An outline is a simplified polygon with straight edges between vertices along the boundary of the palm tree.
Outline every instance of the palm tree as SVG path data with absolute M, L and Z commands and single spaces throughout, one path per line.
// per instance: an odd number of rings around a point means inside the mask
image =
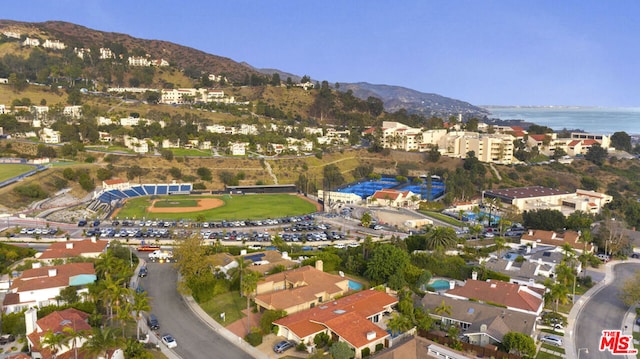
M 131 308 L 132 304 L 126 299 L 121 298 L 117 304 L 117 314 L 116 316 L 120 323 L 122 330 L 122 337 L 125 338 L 125 328 L 128 320 L 132 319 L 132 310 Z
M 92 334 L 86 342 L 82 345 L 82 350 L 93 357 L 104 356 L 107 350 L 111 349 L 117 346 L 119 343 L 118 339 L 116 335 L 116 328 L 106 327 L 104 329 L 96 328 L 93 329 Z
M 247 269 L 245 273 L 243 273 L 242 282 L 241 280 L 240 287 L 241 293 L 246 297 L 247 301 L 247 308 L 248 328 L 248 332 L 250 332 L 251 326 L 251 317 L 250 302 L 251 296 L 255 291 L 257 287 L 257 284 L 260 278 L 260 273 L 252 271 Z
M 78 357 L 78 351 L 77 349 L 78 345 L 77 345 L 79 340 L 85 338 L 86 336 L 84 332 L 82 331 L 77 331 L 73 328 L 68 326 L 62 329 L 65 335 L 71 343 L 74 351 L 74 355 L 75 359 L 79 358 Z
M 426 239 L 426 249 L 431 250 L 446 249 L 454 247 L 457 242 L 457 236 L 454 229 L 447 227 L 436 227 L 428 233 L 427 232 Z
M 442 316 L 442 314 L 451 314 L 452 307 L 450 305 L 446 305 L 444 298 L 441 303 L 439 307 L 434 308 L 434 312 L 438 315 Z
M 564 253 L 564 256 L 563 261 L 567 261 L 574 256 L 575 256 L 575 251 L 573 247 L 568 243 L 564 242 L 561 248 Z
M 411 328 L 413 324 L 409 317 L 398 313 L 394 313 L 392 317 L 387 321 L 387 326 L 391 331 L 394 336 Z
M 506 248 L 506 241 L 504 237 L 496 237 L 494 240 L 494 242 L 498 256 L 499 259 L 501 256 L 502 250 Z
M 140 328 L 139 323 L 141 319 L 141 313 L 145 311 L 150 311 L 151 307 L 149 301 L 149 297 L 147 297 L 146 291 L 141 292 L 135 291 L 133 294 L 133 303 L 130 309 L 135 313 L 136 319 L 136 330 L 137 340 L 141 339 L 139 338 Z
M 54 333 L 54 332 L 50 330 L 45 333 L 41 342 L 43 346 L 51 347 L 52 358 L 56 358 L 57 354 L 67 342 L 68 338 L 63 334 L 59 332 Z

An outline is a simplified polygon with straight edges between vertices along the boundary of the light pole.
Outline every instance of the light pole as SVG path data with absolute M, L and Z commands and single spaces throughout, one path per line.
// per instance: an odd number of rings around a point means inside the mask
M 580 359 L 580 355 L 581 351 L 584 351 L 588 356 L 589 352 L 588 348 L 579 348 L 577 352 L 578 356 L 578 359 Z

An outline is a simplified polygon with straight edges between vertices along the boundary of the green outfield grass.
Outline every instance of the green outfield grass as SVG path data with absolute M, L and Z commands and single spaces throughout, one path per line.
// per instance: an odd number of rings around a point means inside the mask
M 213 209 L 183 213 L 149 213 L 147 210 L 151 202 L 150 197 L 142 197 L 129 199 L 120 211 L 116 213 L 117 218 L 139 219 L 188 220 L 194 221 L 203 217 L 207 221 L 238 220 L 276 218 L 306 214 L 316 212 L 316 207 L 311 203 L 294 195 L 280 194 L 267 195 L 201 196 L 164 196 L 159 199 L 163 200 L 167 199 L 172 202 L 195 201 L 199 198 L 218 198 L 225 202 L 223 206 Z
M 196 207 L 198 204 L 197 200 L 193 199 L 182 199 L 164 198 L 166 199 L 156 201 L 154 204 L 154 207 L 161 208 L 177 208 Z
M 24 173 L 34 170 L 35 168 L 34 166 L 22 164 L 0 164 L 0 182 L 4 181 L 17 176 Z

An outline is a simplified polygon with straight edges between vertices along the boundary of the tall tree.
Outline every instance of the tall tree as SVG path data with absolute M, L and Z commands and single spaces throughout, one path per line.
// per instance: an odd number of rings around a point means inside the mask
M 631 136 L 627 134 L 627 133 L 623 131 L 619 131 L 612 134 L 610 139 L 611 141 L 611 146 L 615 148 L 616 150 L 620 150 L 630 152 L 632 149 L 631 140 Z
M 365 274 L 371 281 L 378 284 L 386 282 L 393 274 L 404 275 L 404 271 L 409 264 L 410 260 L 408 253 L 390 244 L 382 244 L 375 248 L 371 257 L 367 263 L 367 267 Z
M 82 345 L 82 350 L 93 357 L 105 356 L 107 350 L 115 348 L 120 343 L 116 334 L 116 329 L 111 327 L 106 327 L 104 328 L 94 328 L 90 336 L 86 342 Z
M 426 239 L 425 243 L 428 250 L 445 250 L 451 248 L 455 246 L 457 242 L 457 236 L 454 229 L 449 227 L 439 226 L 441 227 L 436 227 L 426 234 Z

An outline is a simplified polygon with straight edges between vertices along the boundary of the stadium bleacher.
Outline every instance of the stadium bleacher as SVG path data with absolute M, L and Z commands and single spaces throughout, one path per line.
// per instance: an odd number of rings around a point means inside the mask
M 154 195 L 185 194 L 190 194 L 193 188 L 192 184 L 189 183 L 185 184 L 148 184 L 132 186 L 129 188 L 120 190 L 114 189 L 104 191 L 98 195 L 97 200 L 102 203 L 110 203 L 111 201 L 135 197 Z

